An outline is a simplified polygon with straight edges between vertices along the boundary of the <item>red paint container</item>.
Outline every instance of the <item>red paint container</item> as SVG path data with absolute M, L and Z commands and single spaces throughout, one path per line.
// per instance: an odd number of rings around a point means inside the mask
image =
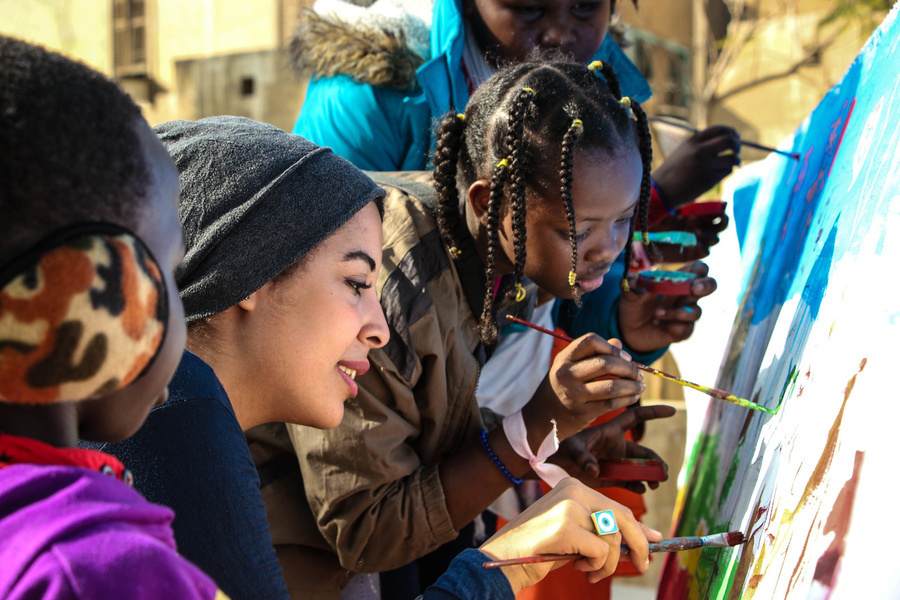
M 599 467 L 599 478 L 623 481 L 664 481 L 667 477 L 667 471 L 665 463 L 657 460 L 647 459 L 602 459 L 598 461 Z
M 682 271 L 658 271 L 641 271 L 638 275 L 637 286 L 644 289 L 650 293 L 666 295 L 690 295 L 691 289 L 696 274 Z
M 678 214 L 683 217 L 692 216 L 716 216 L 721 217 L 725 216 L 725 210 L 728 202 L 723 201 L 698 201 L 685 205 L 678 209 Z

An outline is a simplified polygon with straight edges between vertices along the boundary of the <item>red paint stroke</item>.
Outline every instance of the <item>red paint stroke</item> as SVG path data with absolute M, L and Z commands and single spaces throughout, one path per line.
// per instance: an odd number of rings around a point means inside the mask
M 828 175 L 830 175 L 833 165 L 837 155 L 837 152 L 841 144 L 855 106 L 856 99 L 855 97 L 850 100 L 850 106 L 843 124 L 833 157 L 828 169 Z M 846 101 L 841 111 L 842 112 L 847 105 Z
M 758 523 L 768 509 L 768 506 L 762 506 L 757 509 L 753 521 Z M 765 526 L 767 522 L 761 522 L 759 526 L 752 531 L 748 537 L 748 540 L 756 537 L 756 536 Z
M 801 169 L 794 187 L 792 191 L 792 194 L 799 192 L 808 170 L 809 164 L 809 160 L 816 145 L 811 145 L 807 151 L 804 155 Z
M 844 400 L 833 424 L 829 431 L 823 453 L 820 457 L 795 509 L 794 514 L 804 509 L 814 498 L 814 491 L 823 485 L 830 471 L 835 454 L 845 409 L 855 385 L 857 377 L 864 369 L 867 363 L 867 359 L 863 358 L 860 363 L 858 372 L 851 377 L 844 391 Z M 788 597 L 792 597 L 793 588 L 799 582 L 800 570 L 799 565 L 808 564 L 806 553 L 812 533 L 810 530 L 803 543 L 803 549 L 797 562 L 788 584 Z M 827 566 L 823 564 L 823 569 L 827 570 Z M 820 504 L 816 509 L 821 509 Z
M 814 182 L 807 191 L 804 202 L 809 205 L 817 198 L 823 189 L 830 174 L 855 106 L 855 98 L 852 99 L 845 101 L 837 117 L 832 123 L 822 158 L 823 162 L 831 153 L 831 158 L 826 168 L 825 164 L 819 164 Z M 803 156 L 802 165 L 791 194 L 797 194 L 801 189 L 808 173 L 810 166 L 810 160 L 815 146 L 811 145 Z M 799 248 L 809 229 L 812 219 L 812 213 L 808 213 L 806 221 L 806 225 L 802 234 L 795 236 Z M 783 242 L 786 238 L 791 214 L 790 209 L 785 218 L 785 224 L 780 235 Z
M 843 486 L 825 523 L 824 532 L 835 534 L 827 550 L 817 561 L 814 579 L 830 589 L 834 583 L 834 577 L 837 565 L 844 552 L 844 541 L 850 528 L 850 520 L 859 478 L 859 474 L 864 456 L 862 452 L 857 451 L 855 455 L 853 473 Z

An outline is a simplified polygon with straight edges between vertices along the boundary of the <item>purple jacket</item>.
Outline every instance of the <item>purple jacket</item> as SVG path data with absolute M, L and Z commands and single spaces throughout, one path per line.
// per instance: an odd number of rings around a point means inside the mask
M 53 599 L 107 599 L 111 598 L 212 600 L 218 595 L 217 585 L 195 566 L 177 554 L 171 527 L 173 511 L 146 501 L 136 492 L 112 476 L 76 467 L 18 464 L 0 469 L 0 598 L 15 600 L 36 598 Z

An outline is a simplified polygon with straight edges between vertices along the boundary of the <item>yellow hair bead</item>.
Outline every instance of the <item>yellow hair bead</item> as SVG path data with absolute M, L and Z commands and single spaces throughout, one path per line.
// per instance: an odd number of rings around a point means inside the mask
M 630 287 L 626 279 L 624 277 L 621 282 L 621 287 L 622 291 L 626 292 L 630 292 Z
M 523 91 L 530 93 L 532 96 L 536 95 L 534 89 L 526 87 L 527 88 L 522 88 L 522 92 Z
M 579 129 L 583 127 L 583 122 L 579 119 L 575 118 L 572 122 L 571 127 L 574 128 Z
M 649 235 L 647 232 L 642 232 L 642 241 L 643 245 L 647 246 L 650 244 L 650 240 Z
M 594 72 L 601 71 L 603 67 L 603 65 L 602 61 L 593 61 L 588 65 L 588 69 Z
M 466 118 L 464 113 L 458 113 L 457 115 L 457 119 L 463 122 L 465 122 Z
M 515 301 L 520 302 L 525 299 L 526 295 L 526 291 L 524 287 L 520 283 L 516 283 L 516 294 Z
M 455 258 L 458 258 L 463 253 L 455 246 L 451 246 L 449 249 L 450 254 Z
M 570 271 L 568 275 L 568 283 L 571 288 L 575 285 L 577 277 L 575 271 Z
M 497 168 L 504 168 L 508 167 L 508 163 L 507 159 L 503 158 L 497 165 Z
M 631 98 L 626 96 L 626 97 L 621 98 L 619 101 L 620 106 L 627 109 L 631 107 L 632 105 L 632 100 Z

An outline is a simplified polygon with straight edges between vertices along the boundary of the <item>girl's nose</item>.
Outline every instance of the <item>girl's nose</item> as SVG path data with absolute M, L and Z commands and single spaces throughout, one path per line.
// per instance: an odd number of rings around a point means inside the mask
M 615 235 L 605 235 L 601 239 L 597 239 L 587 248 L 583 251 L 584 261 L 591 263 L 600 263 L 611 262 L 615 260 L 624 248 L 624 245 L 619 243 Z
M 574 45 L 577 40 L 575 33 L 575 27 L 570 23 L 565 10 L 561 10 L 547 15 L 548 23 L 541 36 L 541 45 L 550 48 L 558 48 L 563 50 L 567 50 Z

